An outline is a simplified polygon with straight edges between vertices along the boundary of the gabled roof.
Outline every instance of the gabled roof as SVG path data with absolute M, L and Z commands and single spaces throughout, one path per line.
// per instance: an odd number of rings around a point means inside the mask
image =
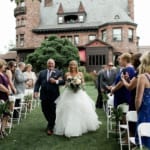
M 101 40 L 97 39 L 96 39 L 92 41 L 91 41 L 84 46 L 89 47 L 107 47 L 105 46 L 109 47 L 113 47 L 111 45 Z
M 80 1 L 80 6 L 79 4 L 78 12 L 82 13 L 85 12 L 85 9 L 82 3 L 82 1 Z
M 14 61 L 17 57 L 17 52 L 15 51 L 10 51 L 5 54 L 1 54 L 0 57 L 2 59 L 9 60 L 13 60 L 14 58 Z
M 63 14 L 64 12 L 63 8 L 62 3 L 60 3 L 57 14 Z
M 84 23 L 76 23 L 75 26 L 80 27 L 80 26 L 85 27 L 90 26 L 101 26 L 105 24 L 110 23 L 128 22 L 133 24 L 135 22 L 129 17 L 128 12 L 128 0 L 53 0 L 53 5 L 49 7 L 44 7 L 44 0 L 41 2 L 40 13 L 40 21 L 41 19 L 40 25 L 35 29 L 40 29 L 47 28 L 51 29 L 56 28 L 63 29 L 68 28 L 69 25 L 71 27 L 75 25 L 69 24 L 58 24 L 57 12 L 63 12 L 67 14 L 70 13 L 74 12 L 83 11 L 85 10 L 87 15 L 86 14 L 86 19 Z M 117 20 L 116 18 L 117 15 Z

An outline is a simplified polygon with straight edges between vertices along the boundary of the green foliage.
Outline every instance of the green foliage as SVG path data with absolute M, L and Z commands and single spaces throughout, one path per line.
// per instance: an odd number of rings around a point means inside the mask
M 32 94 L 28 94 L 30 95 L 25 95 L 24 98 L 25 102 L 27 103 L 32 100 Z
M 123 115 L 123 111 L 121 107 L 117 108 L 118 109 L 114 108 L 113 110 L 113 113 L 117 122 L 121 120 L 122 120 Z
M 50 58 L 54 59 L 56 63 L 56 67 L 60 68 L 58 69 L 63 69 L 67 67 L 70 60 L 75 60 L 79 61 L 79 57 L 78 50 L 71 42 L 66 39 L 61 39 L 55 36 L 50 36 L 50 37 L 42 42 L 40 47 L 36 49 L 34 53 L 28 55 L 26 61 L 27 63 L 31 63 L 32 64 L 35 71 L 40 71 L 40 70 L 45 68 L 47 60 Z
M 6 102 L 2 100 L 0 100 L 0 118 L 1 116 L 5 111 L 5 113 L 9 113 L 10 112 L 9 107 L 9 101 Z
M 103 92 L 102 95 L 102 99 L 105 104 L 107 102 L 109 97 L 108 97 L 107 93 Z
M 93 81 L 93 76 L 89 73 L 85 72 L 87 73 L 84 73 L 84 76 L 85 82 Z
M 85 66 L 80 66 L 79 69 L 79 71 L 83 73 L 84 75 L 86 73 L 86 69 Z

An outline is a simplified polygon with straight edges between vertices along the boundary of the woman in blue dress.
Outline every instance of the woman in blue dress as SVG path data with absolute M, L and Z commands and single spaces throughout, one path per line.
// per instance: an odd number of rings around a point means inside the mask
M 150 52 L 143 54 L 143 56 L 141 58 L 141 64 L 139 68 L 139 72 L 140 74 L 138 78 L 136 94 L 135 103 L 136 110 L 138 114 L 137 127 L 138 129 L 138 125 L 141 123 L 146 122 L 150 122 Z M 150 138 L 146 137 L 142 137 L 142 144 L 149 149 L 150 149 Z M 137 131 L 136 133 L 136 141 L 137 145 L 139 144 Z
M 118 72 L 118 74 L 116 78 L 115 85 L 111 90 L 111 93 L 114 93 L 114 105 L 116 109 L 118 105 L 125 103 L 130 104 L 131 96 L 131 92 L 124 86 L 122 81 L 121 76 L 122 72 L 124 74 L 128 74 L 129 76 L 129 80 L 131 80 L 135 75 L 135 70 L 133 66 L 131 64 L 131 55 L 128 53 L 124 53 L 120 56 L 119 60 L 119 64 L 121 68 Z

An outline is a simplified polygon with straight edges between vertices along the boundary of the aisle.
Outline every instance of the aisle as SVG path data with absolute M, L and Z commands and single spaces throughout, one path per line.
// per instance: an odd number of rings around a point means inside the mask
M 31 114 L 28 114 L 27 119 L 22 121 L 19 125 L 15 125 L 15 126 L 12 131 L 12 132 L 9 136 L 2 140 L 0 140 L 0 150 L 113 150 L 117 150 L 118 149 L 118 145 L 117 145 L 114 137 L 109 140 L 106 139 L 106 124 L 104 115 L 102 111 L 98 111 L 99 116 L 101 116 L 101 121 L 102 119 L 103 124 L 98 130 L 97 132 L 89 133 L 77 138 L 68 139 L 64 137 L 55 136 L 55 135 L 51 136 L 47 136 L 45 132 L 44 131 L 46 124 L 46 123 L 41 112 L 40 108 L 36 108 Z
M 97 110 L 97 112 L 103 124 L 101 126 L 96 132 L 92 132 L 84 135 L 82 137 L 74 138 L 69 139 L 64 137 L 52 135 L 53 136 L 47 136 L 45 132 L 46 123 L 41 111 L 40 107 L 38 107 L 30 113 L 28 114 L 26 119 L 22 120 L 20 124 L 15 126 L 12 130 L 12 132 L 9 136 L 2 140 L 0 140 L 0 150 L 119 150 L 119 146 L 117 143 L 115 138 L 110 138 L 109 141 L 106 137 L 106 120 L 104 112 L 101 110 Z M 96 96 L 96 92 L 92 85 L 86 88 L 90 96 L 91 95 L 94 100 Z

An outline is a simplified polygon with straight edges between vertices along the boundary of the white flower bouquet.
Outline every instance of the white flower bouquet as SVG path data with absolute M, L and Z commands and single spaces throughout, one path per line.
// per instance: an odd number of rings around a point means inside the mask
M 67 77 L 66 86 L 75 92 L 76 92 L 80 89 L 82 89 L 82 80 L 81 76 L 77 76 L 73 77 L 71 76 L 69 76 Z

